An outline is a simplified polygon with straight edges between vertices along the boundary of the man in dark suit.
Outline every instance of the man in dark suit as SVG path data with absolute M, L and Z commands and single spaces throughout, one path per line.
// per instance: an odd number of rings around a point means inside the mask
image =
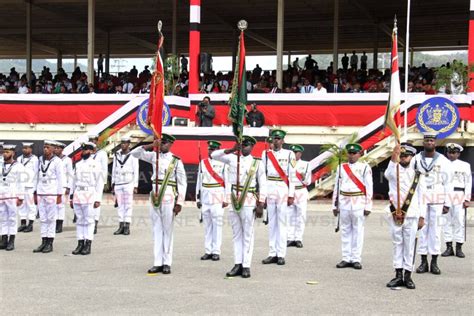
M 342 93 L 343 91 L 341 85 L 340 86 L 338 78 L 334 78 L 332 84 L 329 84 L 328 88 L 327 89 L 328 93 Z

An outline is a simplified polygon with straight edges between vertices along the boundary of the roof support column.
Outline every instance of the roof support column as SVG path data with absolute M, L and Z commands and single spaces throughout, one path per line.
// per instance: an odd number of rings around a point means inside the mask
M 190 0 L 190 16 L 189 53 L 189 93 L 191 94 L 198 93 L 199 89 L 199 84 L 200 62 L 199 58 L 200 56 L 200 32 L 199 28 L 200 24 L 201 8 L 201 0 Z
M 177 55 L 177 42 L 176 44 L 177 38 L 177 0 L 173 0 L 172 3 L 172 50 L 171 50 L 173 55 Z
M 110 33 L 109 29 L 106 33 L 106 46 L 105 63 L 105 73 L 108 74 L 109 74 L 110 68 L 110 50 L 111 52 L 110 45 Z
M 375 25 L 374 34 L 374 42 L 373 61 L 373 69 L 377 69 L 378 67 L 378 46 L 379 42 L 378 35 L 379 31 L 377 30 L 379 29 L 377 24 Z
M 470 17 L 469 21 L 468 54 L 468 64 L 469 78 L 471 79 L 469 82 L 469 92 L 473 92 L 474 90 L 474 73 L 470 71 L 471 66 L 474 62 L 474 0 L 470 0 Z
M 29 0 L 25 2 L 26 6 L 26 75 L 28 83 L 29 85 L 31 81 L 32 61 L 32 23 L 31 18 L 32 4 L 30 0 Z
M 336 74 L 338 69 L 338 46 L 339 26 L 339 0 L 334 0 L 334 10 L 333 31 L 333 74 Z
M 95 43 L 95 8 L 96 0 L 88 0 L 88 43 L 87 47 L 88 69 L 88 83 L 94 84 L 94 65 Z
M 281 89 L 283 87 L 282 83 L 283 79 L 283 55 L 284 33 L 284 0 L 278 0 L 277 17 L 277 66 L 276 81 Z
M 57 52 L 57 72 L 59 72 L 59 71 L 62 67 L 62 61 L 63 55 L 62 57 L 62 52 L 63 51 L 59 50 Z

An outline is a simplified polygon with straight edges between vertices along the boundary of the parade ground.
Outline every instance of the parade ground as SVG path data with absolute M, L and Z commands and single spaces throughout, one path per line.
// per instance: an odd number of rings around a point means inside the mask
M 385 285 L 394 275 L 392 264 L 392 248 L 388 225 L 385 221 L 382 209 L 386 203 L 376 201 L 374 211 L 366 222 L 364 248 L 362 258 L 363 270 L 336 269 L 335 265 L 341 260 L 340 235 L 334 232 L 335 220 L 331 214 L 329 202 L 310 202 L 303 249 L 289 248 L 285 266 L 260 264 L 268 253 L 268 229 L 259 219 L 256 224 L 254 253 L 250 279 L 225 278 L 225 273 L 233 267 L 232 233 L 226 217 L 224 222 L 221 261 L 200 261 L 203 250 L 204 229 L 199 222 L 197 209 L 189 203 L 176 219 L 174 230 L 174 257 L 170 275 L 159 274 L 150 276 L 146 272 L 153 264 L 151 228 L 146 201 L 142 198 L 136 202 L 130 236 L 113 236 L 117 226 L 116 212 L 110 202 L 103 207 L 99 231 L 93 242 L 91 256 L 72 256 L 71 251 L 76 247 L 75 228 L 72 223 L 72 210 L 68 208 L 65 231 L 54 240 L 54 252 L 47 254 L 31 252 L 41 242 L 38 220 L 32 233 L 18 233 L 15 248 L 12 252 L 0 251 L 1 310 L 3 314 L 184 314 L 342 314 L 442 314 L 471 315 L 474 309 L 473 292 L 474 235 L 472 209 L 469 214 L 467 233 L 468 240 L 464 248 L 466 258 L 462 259 L 456 257 L 438 258 L 442 274 L 438 276 L 429 273 L 421 275 L 413 273 L 416 290 L 399 289 L 394 291 Z M 420 259 L 416 256 L 416 267 Z

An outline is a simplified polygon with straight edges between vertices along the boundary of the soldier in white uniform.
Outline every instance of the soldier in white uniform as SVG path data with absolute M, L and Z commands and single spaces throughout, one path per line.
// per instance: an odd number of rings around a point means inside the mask
M 312 173 L 309 167 L 309 163 L 301 159 L 304 147 L 300 145 L 293 145 L 289 148 L 294 152 L 296 160 L 295 174 L 296 178 L 294 180 L 295 184 L 295 202 L 288 208 L 290 209 L 288 237 L 287 247 L 293 247 L 302 248 L 303 244 L 302 242 L 305 226 L 307 210 L 308 192 L 307 188 L 311 183 L 311 177 Z
M 243 136 L 239 173 L 239 181 L 237 186 L 237 155 L 233 154 L 238 150 L 239 146 L 237 143 L 232 149 L 221 150 L 217 150 L 212 153 L 211 157 L 228 165 L 229 169 L 229 180 L 228 182 L 231 186 L 230 196 L 226 200 L 232 202 L 232 209 L 229 213 L 229 220 L 232 226 L 233 235 L 234 257 L 234 267 L 227 273 L 227 277 L 233 277 L 241 275 L 244 279 L 251 276 L 250 269 L 253 251 L 254 241 L 254 227 L 255 217 L 261 218 L 263 214 L 263 209 L 267 193 L 267 184 L 264 167 L 261 160 L 252 156 L 251 152 L 257 140 L 250 136 Z
M 99 136 L 96 134 L 92 135 L 89 135 L 89 142 L 93 142 L 96 146 L 93 153 L 92 152 L 92 157 L 93 159 L 98 161 L 100 166 L 101 166 L 103 173 L 103 179 L 104 187 L 106 183 L 107 185 L 108 169 L 108 156 L 106 152 L 98 147 L 99 146 L 98 142 Z M 95 221 L 94 234 L 98 233 L 97 232 L 97 228 L 100 217 L 101 211 L 101 206 L 99 206 L 99 207 L 95 209 L 95 213 L 94 217 Z
M 72 185 L 73 165 L 71 158 L 65 155 L 63 155 L 63 151 L 66 146 L 63 142 L 56 142 L 55 153 L 56 156 L 61 159 L 62 164 L 63 168 L 63 191 L 62 202 L 58 206 L 57 212 L 56 229 L 56 233 L 62 233 L 63 229 L 63 224 L 65 217 L 65 211 L 68 199 L 70 194 L 70 190 Z
M 338 167 L 336 174 L 336 181 L 333 196 L 333 214 L 340 217 L 342 253 L 342 261 L 335 266 L 338 268 L 352 267 L 357 270 L 362 269 L 361 260 L 364 238 L 364 228 L 365 216 L 369 215 L 372 209 L 373 183 L 371 167 L 367 163 L 358 161 L 362 152 L 362 148 L 359 144 L 353 143 L 345 146 L 348 156 L 348 163 L 341 164 L 341 168 Z
M 0 168 L 1 166 L 2 165 L 4 160 L 3 155 L 4 150 L 3 149 L 4 142 L 0 142 Z
M 39 160 L 39 167 L 34 197 L 35 203 L 38 207 L 40 217 L 42 244 L 32 252 L 38 252 L 47 253 L 53 251 L 53 243 L 55 236 L 57 212 L 57 207 L 62 203 L 63 189 L 63 168 L 61 159 L 54 155 L 54 149 L 56 142 L 52 141 L 44 141 L 43 155 Z
M 415 171 L 413 158 L 416 153 L 416 149 L 406 142 L 395 147 L 390 161 L 384 175 L 388 181 L 389 187 L 390 207 L 388 208 L 389 216 L 390 229 L 393 246 L 393 265 L 396 272 L 395 278 L 390 281 L 386 286 L 391 288 L 396 287 L 405 286 L 409 289 L 415 289 L 415 284 L 411 277 L 413 269 L 415 252 L 415 244 L 417 230 L 422 228 L 424 224 L 424 214 L 420 214 L 420 208 L 418 196 L 421 195 L 419 182 L 420 180 L 420 173 Z M 399 180 L 400 200 L 398 199 L 397 190 L 397 169 L 398 167 Z M 399 210 L 396 210 L 399 202 Z
M 445 214 L 444 238 L 447 248 L 442 254 L 443 257 L 454 256 L 453 245 L 453 241 L 456 242 L 456 256 L 463 259 L 465 255 L 462 250 L 462 246 L 466 239 L 465 232 L 465 225 L 467 209 L 470 203 L 472 186 L 472 176 L 470 164 L 459 159 L 460 154 L 463 150 L 463 146 L 453 143 L 446 144 L 447 156 L 451 163 L 452 179 L 454 190 L 451 200 L 452 200 L 452 206 L 447 214 Z
M 94 160 L 91 156 L 95 146 L 91 141 L 82 145 L 81 160 L 76 163 L 74 168 L 72 185 L 71 189 L 70 204 L 71 208 L 73 208 L 76 215 L 76 235 L 78 242 L 76 249 L 71 253 L 74 255 L 89 255 L 91 252 L 91 244 L 94 238 L 94 231 L 95 223 L 94 219 L 95 211 L 100 205 L 103 193 L 103 184 L 102 167 L 97 160 Z
M 420 273 L 424 273 L 429 271 L 433 274 L 437 275 L 441 273 L 437 263 L 438 256 L 441 252 L 441 239 L 442 221 L 440 221 L 442 214 L 447 214 L 451 205 L 450 197 L 452 196 L 453 188 L 451 180 L 451 164 L 449 160 L 441 154 L 436 152 L 436 133 L 425 133 L 423 143 L 424 150 L 419 153 L 415 156 L 416 162 L 416 170 L 420 172 L 422 181 L 420 182 L 422 194 L 421 196 L 422 214 L 425 214 L 425 226 L 421 229 L 419 243 L 417 252 L 421 255 L 421 263 L 415 272 Z M 427 255 L 432 255 L 430 266 L 428 264 Z
M 159 272 L 166 274 L 171 273 L 171 269 L 173 249 L 173 236 L 174 216 L 178 215 L 182 208 L 184 202 L 187 186 L 187 182 L 186 175 L 183 163 L 180 158 L 171 153 L 170 149 L 175 140 L 173 136 L 166 134 L 162 134 L 162 138 L 155 140 L 153 144 L 142 146 L 137 148 L 132 151 L 132 155 L 137 158 L 152 164 L 153 168 L 153 186 L 150 203 L 150 214 L 153 225 L 154 249 L 154 266 L 148 270 L 148 274 L 155 274 Z M 146 151 L 155 148 L 160 148 L 159 160 L 158 185 L 155 183 L 156 177 L 156 151 L 150 152 Z
M 22 155 L 18 157 L 17 161 L 21 163 L 26 169 L 28 173 L 28 180 L 25 184 L 25 192 L 26 192 L 24 201 L 19 209 L 20 219 L 20 225 L 17 232 L 23 232 L 27 233 L 33 231 L 33 226 L 37 213 L 37 207 L 34 202 L 34 189 L 37 182 L 38 169 L 39 169 L 38 161 L 38 157 L 32 153 L 33 147 L 33 142 L 23 142 L 22 145 Z
M 14 159 L 15 153 L 15 145 L 6 144 L 2 146 L 4 150 L 2 155 L 3 161 L 0 167 L 2 168 L 2 174 L 0 180 L 0 220 L 1 232 L 0 249 L 4 249 L 8 251 L 14 250 L 14 244 L 17 231 L 17 209 L 23 203 L 24 197 L 24 186 L 27 175 L 24 166 Z
M 197 207 L 201 210 L 201 214 L 205 229 L 205 253 L 200 260 L 211 260 L 216 261 L 220 260 L 222 237 L 222 229 L 224 210 L 227 205 L 225 197 L 225 184 L 226 180 L 225 173 L 225 167 L 224 163 L 212 158 L 211 155 L 214 151 L 220 149 L 221 143 L 212 140 L 208 142 L 208 152 L 209 158 L 202 160 L 199 165 L 196 187 L 196 195 Z
M 287 248 L 288 222 L 289 208 L 294 203 L 295 187 L 295 170 L 296 162 L 295 155 L 292 151 L 282 148 L 286 132 L 281 130 L 276 129 L 271 131 L 271 135 L 273 142 L 273 148 L 262 152 L 262 160 L 267 178 L 267 208 L 269 232 L 269 256 L 261 262 L 265 264 L 277 263 L 279 265 L 284 265 Z
M 113 192 L 117 201 L 119 224 L 119 228 L 114 232 L 114 236 L 119 234 L 128 235 L 130 234 L 130 226 L 133 209 L 133 194 L 138 192 L 139 176 L 139 162 L 137 158 L 132 156 L 130 150 L 130 143 L 131 141 L 129 137 L 123 137 L 121 140 L 120 150 L 114 155 L 111 180 Z

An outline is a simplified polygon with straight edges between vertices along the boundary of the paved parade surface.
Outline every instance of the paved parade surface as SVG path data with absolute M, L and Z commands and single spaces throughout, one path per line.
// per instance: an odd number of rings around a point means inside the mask
M 40 244 L 39 225 L 36 221 L 33 233 L 17 235 L 16 249 L 12 252 L 0 251 L 1 314 L 163 314 L 225 314 L 323 313 L 328 314 L 473 314 L 473 293 L 474 233 L 471 208 L 470 224 L 467 230 L 468 241 L 464 248 L 466 259 L 451 257 L 438 259 L 442 274 L 438 276 L 428 273 L 423 275 L 413 274 L 417 290 L 391 290 L 384 286 L 393 276 L 390 235 L 381 210 L 383 203 L 375 202 L 375 209 L 366 222 L 364 251 L 362 257 L 363 269 L 359 271 L 352 269 L 336 269 L 335 265 L 341 258 L 340 235 L 334 233 L 334 217 L 330 216 L 328 202 L 311 202 L 309 209 L 303 249 L 289 248 L 285 266 L 263 265 L 259 262 L 268 255 L 268 229 L 259 219 L 257 226 L 251 279 L 234 278 L 226 280 L 225 273 L 233 266 L 231 232 L 226 215 L 221 260 L 217 262 L 202 261 L 204 233 L 195 208 L 186 206 L 176 220 L 172 274 L 150 276 L 145 273 L 152 265 L 152 239 L 148 208 L 143 205 L 136 206 L 130 236 L 113 236 L 116 226 L 116 211 L 109 205 L 102 208 L 103 216 L 89 256 L 72 256 L 71 251 L 76 247 L 75 228 L 68 217 L 64 233 L 58 235 L 54 243 L 54 252 L 49 254 L 35 254 L 31 251 Z M 68 209 L 68 216 L 73 213 Z M 306 284 L 311 281 L 317 284 Z

